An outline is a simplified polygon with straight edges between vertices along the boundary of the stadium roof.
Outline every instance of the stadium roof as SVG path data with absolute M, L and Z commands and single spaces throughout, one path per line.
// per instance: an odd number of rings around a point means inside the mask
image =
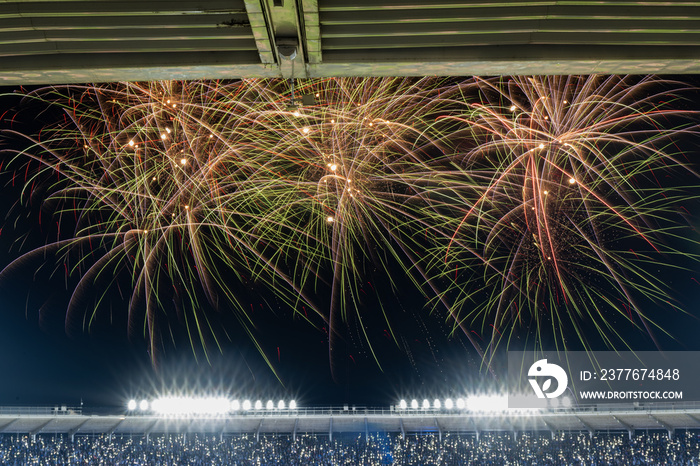
M 607 1 L 506 0 L 499 2 L 480 0 L 170 0 L 114 1 L 74 0 L 70 1 L 28 0 L 0 2 L 0 82 L 7 84 L 55 83 L 198 78 L 438 75 L 638 73 L 700 73 L 700 0 L 672 0 L 661 2 L 623 0 Z
M 0 434 L 56 434 L 73 435 L 100 434 L 131 435 L 199 433 L 224 435 L 239 434 L 280 434 L 293 435 L 305 433 L 332 435 L 344 433 L 372 433 L 381 432 L 411 434 L 440 433 L 474 433 L 501 431 L 526 432 L 544 431 L 548 432 L 571 431 L 595 432 L 653 430 L 700 429 L 700 407 L 636 407 L 627 406 L 554 411 L 535 414 L 496 415 L 490 414 L 431 412 L 399 412 L 392 410 L 361 409 L 357 410 L 323 409 L 310 409 L 282 412 L 268 412 L 208 418 L 172 418 L 149 415 L 84 415 L 68 410 L 57 409 L 41 413 L 37 410 L 9 414 L 7 409 L 0 409 Z

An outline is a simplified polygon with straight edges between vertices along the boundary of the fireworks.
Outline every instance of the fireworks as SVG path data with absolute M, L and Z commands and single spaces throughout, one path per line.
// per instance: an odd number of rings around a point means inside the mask
M 141 315 L 154 355 L 158 348 L 161 329 L 178 320 L 191 330 L 190 339 L 204 344 L 212 330 L 207 313 L 200 310 L 202 297 L 215 307 L 227 306 L 236 310 L 243 325 L 249 325 L 246 315 L 248 304 L 239 299 L 253 283 L 261 288 L 272 284 L 270 274 L 281 276 L 258 243 L 259 201 L 264 201 L 264 184 L 271 180 L 260 175 L 268 158 L 258 161 L 259 152 L 245 130 L 247 109 L 235 108 L 247 100 L 260 100 L 256 94 L 236 101 L 232 94 L 244 91 L 240 85 L 210 87 L 207 83 L 161 82 L 148 84 L 119 84 L 112 86 L 79 88 L 73 87 L 42 89 L 29 96 L 47 100 L 66 109 L 61 123 L 44 129 L 32 147 L 19 155 L 13 163 L 30 159 L 26 172 L 34 174 L 24 185 L 30 191 L 34 179 L 52 183 L 46 202 L 54 206 L 59 225 L 70 227 L 71 235 L 28 254 L 43 254 L 47 248 L 55 250 L 69 273 L 81 277 L 68 305 L 69 318 L 77 309 L 82 293 L 94 294 L 95 284 L 103 288 L 95 302 L 100 303 L 126 275 L 131 291 L 127 299 L 131 326 L 139 328 Z M 279 297 L 288 298 L 281 286 L 276 286 Z M 239 151 L 246 150 L 245 160 Z
M 293 130 L 279 136 L 273 152 L 286 155 L 271 161 L 274 172 L 282 174 L 282 183 L 270 193 L 278 202 L 273 223 L 291 232 L 287 240 L 281 242 L 278 228 L 268 242 L 277 244 L 289 263 L 304 265 L 291 272 L 299 289 L 317 289 L 320 282 L 330 290 L 326 295 L 315 293 L 324 302 L 316 306 L 327 316 L 331 352 L 338 322 L 357 317 L 361 330 L 365 327 L 361 310 L 367 306 L 362 287 L 373 275 L 379 274 L 403 281 L 424 278 L 411 268 L 415 263 L 415 234 L 422 224 L 433 220 L 419 218 L 427 202 L 425 185 L 434 175 L 433 159 L 445 159 L 445 149 L 440 133 L 432 124 L 453 103 L 450 99 L 454 89 L 434 79 L 421 80 L 363 79 L 325 80 L 310 84 L 309 88 L 318 95 L 319 105 L 303 109 Z M 385 314 L 384 319 L 391 330 L 391 318 Z
M 690 112 L 675 109 L 667 100 L 675 98 L 660 82 L 650 77 L 636 81 L 621 77 L 526 77 L 509 79 L 475 80 L 470 92 L 480 96 L 468 114 L 454 118 L 474 135 L 475 145 L 457 156 L 458 171 L 454 174 L 452 196 L 461 213 L 452 219 L 453 236 L 448 244 L 436 252 L 435 265 L 445 277 L 452 277 L 454 321 L 479 322 L 482 330 L 491 334 L 490 343 L 511 339 L 514 321 L 539 329 L 550 327 L 556 340 L 566 348 L 565 335 L 574 335 L 586 345 L 583 326 L 595 327 L 609 346 L 624 340 L 614 322 L 620 317 L 651 332 L 658 325 L 643 306 L 668 301 L 664 279 L 644 266 L 678 253 L 667 241 L 681 228 L 667 224 L 669 218 L 680 217 L 678 207 L 689 201 L 687 193 L 659 180 L 669 174 L 698 176 L 683 164 L 684 155 L 675 153 L 674 141 L 684 133 L 694 133 L 698 127 L 692 122 L 679 123 L 679 117 L 688 117 Z M 484 289 L 463 286 L 465 276 L 474 276 Z
M 111 85 L 50 87 L 26 95 L 61 110 L 61 115 L 29 140 L 29 147 L 11 153 L 11 171 L 22 174 L 27 198 L 40 186 L 60 228 L 57 240 L 22 256 L 5 271 L 51 250 L 68 275 L 79 277 L 68 307 L 68 315 L 79 314 L 84 295 L 100 290 L 94 302 L 108 301 L 114 289 L 127 285 L 131 327 L 144 328 L 155 354 L 164 328 L 179 320 L 190 330 L 190 340 L 205 345 L 215 327 L 201 302 L 217 309 L 233 309 L 249 334 L 256 317 L 250 307 L 251 296 L 271 294 L 288 309 L 311 309 L 308 320 L 328 327 L 331 352 L 337 327 L 352 317 L 362 331 L 367 304 L 363 284 L 372 276 L 385 276 L 394 288 L 411 284 L 445 308 L 454 324 L 472 338 L 472 329 L 493 328 L 487 346 L 511 337 L 514 322 L 551 326 L 555 334 L 569 325 L 580 334 L 582 321 L 592 322 L 604 336 L 614 334 L 610 311 L 644 327 L 656 325 L 636 305 L 637 300 L 666 301 L 666 286 L 643 266 L 657 254 L 676 252 L 662 241 L 676 234 L 663 220 L 683 194 L 657 182 L 659 172 L 687 168 L 670 143 L 682 133 L 694 133 L 698 127 L 685 123 L 692 112 L 674 109 L 664 85 L 652 79 L 539 77 L 504 79 L 322 79 L 305 82 L 300 91 L 317 95 L 315 105 L 291 109 L 286 82 L 273 81 L 120 83 Z M 390 329 L 392 313 L 379 307 Z M 24 136 L 8 129 L 5 138 Z

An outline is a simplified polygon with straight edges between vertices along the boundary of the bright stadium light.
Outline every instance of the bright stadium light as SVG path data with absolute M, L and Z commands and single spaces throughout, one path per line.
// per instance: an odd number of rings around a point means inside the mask
M 281 399 L 278 403 L 277 408 L 280 410 L 284 410 L 286 406 L 285 407 L 285 402 L 282 400 Z
M 200 415 L 222 415 L 227 413 L 231 408 L 231 403 L 227 398 L 221 397 L 203 397 L 199 398 L 193 397 L 177 397 L 172 396 L 168 397 L 162 397 L 153 401 L 151 407 L 153 411 L 159 414 L 173 416 Z
M 142 411 L 144 411 L 148 410 L 149 405 L 148 401 L 144 399 L 143 401 L 142 399 L 139 405 L 139 409 Z
M 240 410 L 241 406 L 239 400 L 235 399 L 231 402 L 231 409 L 232 411 L 236 411 Z
M 425 409 L 429 409 L 430 407 L 430 403 L 428 399 L 424 399 L 422 404 L 422 408 Z
M 272 400 L 268 400 L 266 404 L 266 409 L 269 410 L 273 410 L 274 408 L 274 404 Z
M 445 408 L 449 410 L 453 409 L 454 405 L 453 401 L 451 398 L 447 398 L 444 403 Z
M 441 401 L 439 399 L 435 399 L 433 403 L 433 408 L 438 409 L 440 409 L 442 405 L 441 406 Z
M 185 401 L 177 398 L 171 397 L 162 397 L 154 400 L 152 404 L 152 408 L 156 413 L 172 415 L 176 414 L 180 414 L 178 411 L 186 406 L 183 405 L 189 404 Z
M 137 408 L 137 404 L 136 400 L 132 399 L 128 401 L 127 408 L 130 411 L 132 411 L 136 409 Z
M 399 403 L 399 408 L 403 410 L 406 409 L 407 409 L 407 404 L 406 400 L 402 399 Z
M 228 412 L 231 407 L 230 401 L 224 397 L 207 397 L 196 401 L 194 405 L 195 410 L 195 414 L 218 415 L 222 415 Z
M 156 412 L 161 414 L 164 408 L 164 407 L 167 403 L 168 402 L 163 399 L 155 399 L 151 404 L 152 409 Z
M 243 404 L 242 405 L 243 410 L 248 411 L 251 409 L 251 401 L 249 400 L 244 400 Z
M 411 402 L 411 408 L 414 409 L 418 409 L 419 405 L 418 406 L 418 401 L 415 399 L 414 398 Z
M 567 395 L 562 398 L 561 403 L 562 407 L 566 408 L 570 408 L 572 405 L 572 398 Z
M 462 398 L 458 398 L 456 401 L 456 405 L 458 409 L 465 409 L 466 405 L 465 400 Z
M 263 406 L 261 400 L 257 400 L 255 403 L 255 409 L 257 410 L 261 410 Z
M 291 400 L 289 404 L 289 409 L 291 410 L 295 410 L 297 407 L 296 401 L 295 400 Z

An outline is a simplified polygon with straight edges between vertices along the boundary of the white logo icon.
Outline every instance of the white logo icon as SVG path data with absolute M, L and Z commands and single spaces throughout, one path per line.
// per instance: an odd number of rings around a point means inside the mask
M 566 372 L 560 366 L 556 364 L 547 363 L 547 359 L 542 359 L 535 362 L 529 369 L 528 373 L 529 381 L 538 398 L 554 398 L 563 394 L 567 387 L 568 379 Z M 555 390 L 551 391 L 552 379 L 555 379 L 557 383 Z M 538 377 L 546 379 L 541 386 L 537 379 Z

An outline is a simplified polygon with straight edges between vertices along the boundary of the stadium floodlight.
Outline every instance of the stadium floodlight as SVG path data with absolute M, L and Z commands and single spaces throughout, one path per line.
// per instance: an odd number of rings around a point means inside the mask
M 454 405 L 453 400 L 450 398 L 446 398 L 444 404 L 445 408 L 449 410 L 453 409 Z
M 286 408 L 285 403 L 283 400 L 279 400 L 277 407 L 280 410 L 284 410 Z
M 235 399 L 231 402 L 231 409 L 232 411 L 236 411 L 240 410 L 241 406 L 239 400 Z
M 132 411 L 136 409 L 137 408 L 137 404 L 136 400 L 132 399 L 128 401 L 127 408 L 130 411 Z
M 162 397 L 152 401 L 152 409 L 157 413 L 165 415 L 171 415 L 186 414 L 191 408 L 191 403 L 190 399 L 179 397 Z
M 291 410 L 295 410 L 297 407 L 296 401 L 295 400 L 291 400 L 289 404 L 289 409 Z
M 560 405 L 560 400 L 557 398 L 552 398 L 548 400 L 549 407 L 552 408 L 558 408 Z
M 144 399 L 139 403 L 139 408 L 141 411 L 145 411 L 148 410 L 149 406 L 149 402 L 148 401 Z
M 152 408 L 156 413 L 163 414 L 172 414 L 167 412 L 171 409 L 171 398 L 158 398 L 152 402 Z
M 255 409 L 257 410 L 261 410 L 263 407 L 262 402 L 261 400 L 257 400 L 255 403 Z
M 407 403 L 405 399 L 401 399 L 399 403 L 399 408 L 403 410 L 406 409 L 407 409 Z
M 266 409 L 269 410 L 273 410 L 274 408 L 274 404 L 272 400 L 268 400 L 266 404 Z
M 152 406 L 152 410 L 159 414 L 173 416 L 200 415 L 222 415 L 228 412 L 231 407 L 231 403 L 227 398 L 221 397 L 204 397 L 200 398 L 192 397 L 174 397 L 162 397 L 153 401 Z
M 425 409 L 429 409 L 430 407 L 430 403 L 428 399 L 424 399 L 422 404 L 422 408 Z
M 566 408 L 570 408 L 572 405 L 572 398 L 567 395 L 562 398 L 561 403 L 562 407 Z
M 439 399 L 435 399 L 433 403 L 433 408 L 438 409 L 440 409 L 442 405 L 441 406 L 441 401 Z
M 414 398 L 411 402 L 411 408 L 414 409 L 418 409 L 419 405 L 418 406 L 418 401 L 415 399 Z
M 194 413 L 202 415 L 221 415 L 225 414 L 230 410 L 231 404 L 227 398 L 223 397 L 205 397 L 207 398 L 196 399 L 194 405 Z
M 243 410 L 248 411 L 251 409 L 251 401 L 249 400 L 244 400 L 243 405 L 242 403 Z
M 456 401 L 456 405 L 458 409 L 464 409 L 466 408 L 466 404 L 464 399 L 462 398 L 458 398 Z

